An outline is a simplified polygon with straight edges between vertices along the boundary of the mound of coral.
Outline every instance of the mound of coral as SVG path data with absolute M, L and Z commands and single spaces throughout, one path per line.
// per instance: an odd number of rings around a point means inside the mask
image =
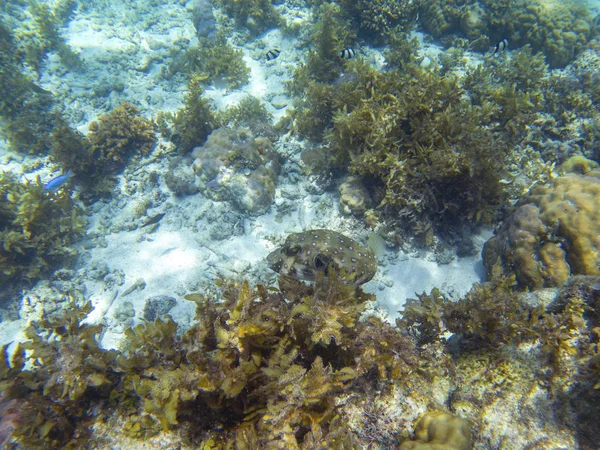
M 220 128 L 212 132 L 203 146 L 195 148 L 191 154 L 194 158 L 193 169 L 203 183 L 203 193 L 217 200 L 226 200 L 231 202 L 243 211 L 256 215 L 265 213 L 269 208 L 274 198 L 276 181 L 279 170 L 279 157 L 272 149 L 271 143 L 268 139 L 254 136 L 250 130 L 241 128 L 234 129 Z
M 536 187 L 517 203 L 514 210 L 506 219 L 494 237 L 484 245 L 483 258 L 490 279 L 501 275 L 515 275 L 521 285 L 532 288 L 559 286 L 572 274 L 591 275 L 600 275 L 600 170 L 596 169 L 583 174 L 568 174 L 557 178 L 545 185 Z

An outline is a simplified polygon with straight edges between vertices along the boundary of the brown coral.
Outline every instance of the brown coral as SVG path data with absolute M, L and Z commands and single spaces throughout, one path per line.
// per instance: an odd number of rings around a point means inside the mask
M 569 174 L 558 178 L 547 185 L 536 187 L 516 205 L 515 211 L 508 217 L 495 236 L 484 245 L 483 259 L 490 278 L 500 275 L 515 275 L 521 285 L 533 288 L 561 285 L 571 274 L 600 275 L 600 170 L 591 170 L 587 175 Z

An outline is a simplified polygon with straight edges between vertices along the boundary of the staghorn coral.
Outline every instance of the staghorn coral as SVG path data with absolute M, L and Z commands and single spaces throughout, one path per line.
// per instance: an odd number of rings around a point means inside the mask
M 590 170 L 586 175 L 570 174 L 557 178 L 546 185 L 533 188 L 530 193 L 520 200 L 512 213 L 504 222 L 494 237 L 484 244 L 483 257 L 489 278 L 493 279 L 503 274 L 508 275 L 514 274 L 522 287 L 536 288 L 550 286 L 560 286 L 571 274 L 600 275 L 600 170 Z

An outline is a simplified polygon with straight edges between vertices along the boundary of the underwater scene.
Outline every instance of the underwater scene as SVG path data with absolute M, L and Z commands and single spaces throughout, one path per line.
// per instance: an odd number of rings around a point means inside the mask
M 600 439 L 600 0 L 110 0 L 1 0 L 0 25 L 0 449 L 311 449 L 430 450 L 505 449 L 599 450 Z

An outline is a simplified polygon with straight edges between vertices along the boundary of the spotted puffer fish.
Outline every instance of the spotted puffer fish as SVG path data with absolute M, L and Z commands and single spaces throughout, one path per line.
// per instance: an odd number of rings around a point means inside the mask
M 331 269 L 339 274 L 341 283 L 346 284 L 361 285 L 372 279 L 377 269 L 377 263 L 372 251 L 340 233 L 324 229 L 317 229 L 289 235 L 283 246 L 268 255 L 267 260 L 269 267 L 276 272 L 300 280 L 315 281 L 318 273 L 323 273 L 326 278 Z

